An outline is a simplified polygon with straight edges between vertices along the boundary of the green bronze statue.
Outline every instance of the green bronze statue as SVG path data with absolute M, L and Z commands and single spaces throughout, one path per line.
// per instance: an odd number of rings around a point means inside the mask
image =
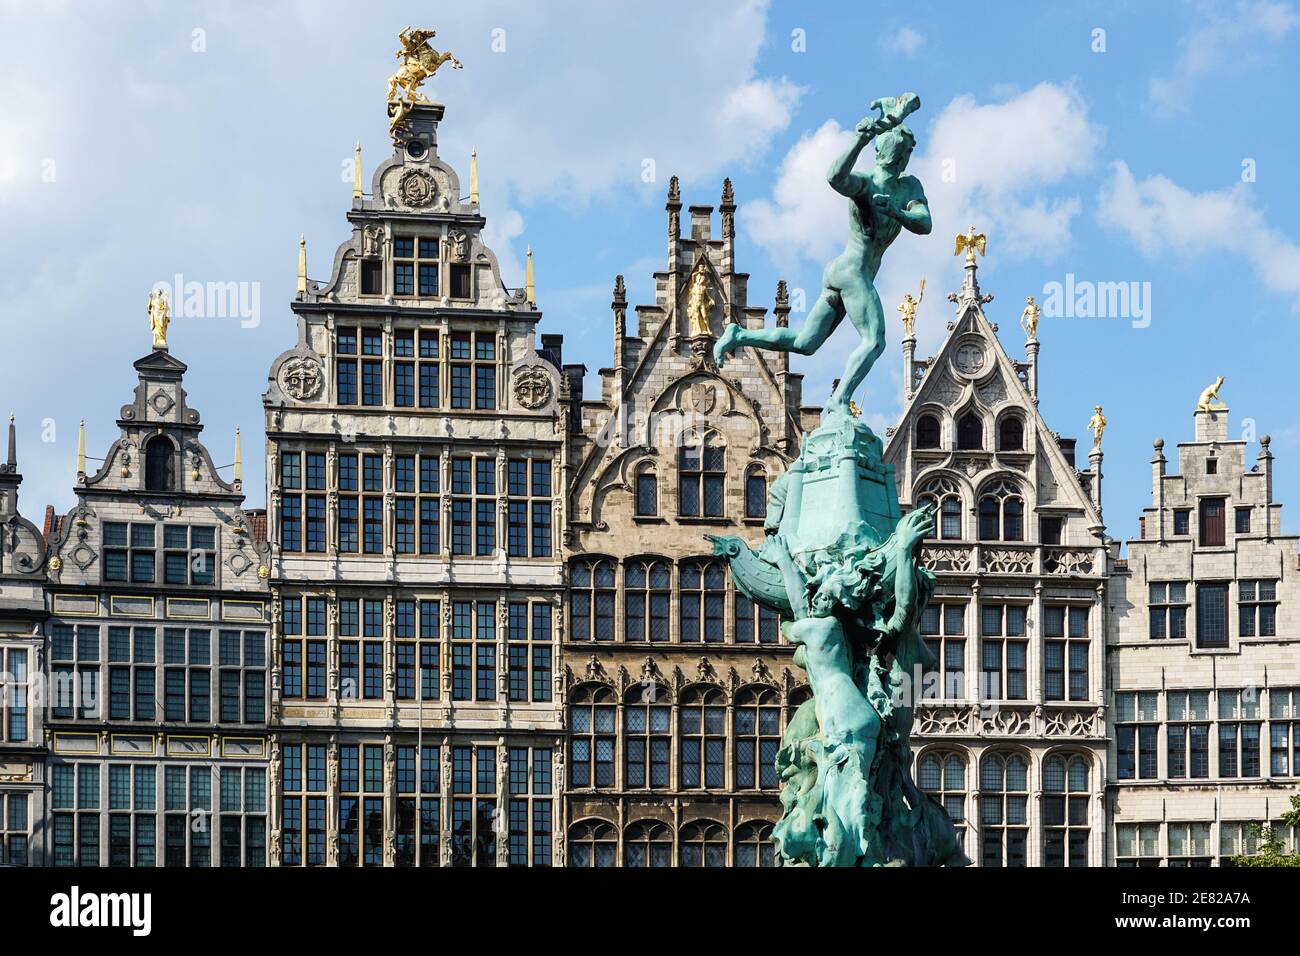
M 927 201 L 919 181 L 904 172 L 915 144 L 914 134 L 901 121 L 921 105 L 915 92 L 874 101 L 870 106 L 882 115 L 864 118 L 857 126 L 855 142 L 832 165 L 827 177 L 831 187 L 850 200 L 850 229 L 845 251 L 824 268 L 822 292 L 801 329 L 779 328 L 747 329 L 736 323 L 729 324 L 713 348 L 716 363 L 722 367 L 726 356 L 740 346 L 750 345 L 765 349 L 813 355 L 847 315 L 862 339 L 849 357 L 844 373 L 827 406 L 828 411 L 848 411 L 851 398 L 885 347 L 884 313 L 874 283 L 884 253 L 904 227 L 915 234 L 927 235 L 933 228 Z M 876 146 L 875 168 L 864 174 L 853 169 L 861 151 L 875 138 Z
M 777 759 L 783 814 L 773 833 L 782 865 L 834 866 L 963 866 L 969 864 L 943 806 L 917 788 L 911 777 L 910 731 L 919 675 L 934 667 L 933 656 L 918 633 L 918 621 L 934 586 L 934 576 L 918 562 L 922 540 L 933 531 L 934 514 L 924 506 L 901 516 L 892 465 L 883 462 L 881 441 L 848 408 L 854 391 L 884 348 L 883 315 L 873 283 L 883 252 L 903 227 L 922 234 L 930 231 L 930 217 L 920 183 L 902 173 L 915 140 L 900 120 L 920 106 L 915 93 L 873 102 L 882 115 L 860 122 L 858 142 L 831 168 L 830 185 L 852 199 L 848 249 L 826 268 L 822 295 L 799 334 L 785 328 L 745 329 L 733 323 L 715 346 L 718 360 L 740 345 L 812 354 L 846 314 L 862 334 L 821 426 L 805 438 L 799 457 L 770 487 L 764 544 L 757 552 L 734 536 L 711 537 L 716 553 L 727 557 L 738 591 L 783 615 L 782 632 L 795 647 L 794 662 L 806 670 L 813 697 L 800 706 L 788 724 Z M 874 136 L 877 144 L 876 169 L 868 175 L 851 170 L 860 152 Z

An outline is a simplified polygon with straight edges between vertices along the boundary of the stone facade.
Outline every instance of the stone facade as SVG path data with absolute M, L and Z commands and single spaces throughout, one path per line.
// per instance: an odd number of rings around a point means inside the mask
M 927 502 L 936 510 L 934 540 L 923 547 L 922 559 L 938 579 L 920 629 L 939 661 L 938 672 L 921 678 L 913 732 L 917 784 L 940 799 L 963 834 L 966 852 L 977 866 L 1101 865 L 1104 856 L 1104 792 L 1107 762 L 1102 655 L 1105 612 L 1106 556 L 1100 510 L 1101 452 L 1094 449 L 1088 470 L 1075 468 L 1073 441 L 1052 433 L 1037 410 L 1038 341 L 1027 342 L 1025 362 L 1010 358 L 983 309 L 993 296 L 980 293 L 974 259 L 967 261 L 962 289 L 950 297 L 957 312 L 935 357 L 918 361 L 911 336 L 902 341 L 904 411 L 889 435 L 884 459 L 894 465 L 903 511 Z
M 562 577 L 557 532 L 564 527 L 565 380 L 560 375 L 560 337 L 534 345 L 539 313 L 527 291 L 504 288 L 495 255 L 484 244 L 477 196 L 438 155 L 436 136 L 442 105 L 414 105 L 391 156 L 374 171 L 369 195 L 358 189 L 348 216 L 352 234 L 337 248 L 326 283 L 299 277 L 296 345 L 273 362 L 265 395 L 273 613 L 272 717 L 279 731 L 273 757 L 274 865 L 549 865 L 562 857 L 558 796 L 564 778 L 559 673 Z
M 1297 647 L 1297 537 L 1281 533 L 1281 505 L 1272 498 L 1273 457 L 1265 435 L 1255 464 L 1246 462 L 1247 441 L 1230 437 L 1228 409 L 1217 407 L 1194 412 L 1194 440 L 1178 443 L 1178 473 L 1168 473 L 1163 441 L 1157 439 L 1152 464 L 1152 505 L 1143 512 L 1140 538 L 1128 542 L 1127 561 L 1119 563 L 1110 581 L 1107 665 L 1111 725 L 1110 772 L 1112 836 L 1105 863 L 1123 865 L 1222 865 L 1235 854 L 1255 851 L 1251 822 L 1278 821 L 1300 786 L 1300 654 Z M 1294 853 L 1295 833 L 1282 834 Z
M 729 180 L 723 185 L 720 237 L 712 237 L 712 206 L 690 206 L 689 235 L 681 235 L 679 186 L 675 176 L 669 187 L 667 263 L 655 276 L 655 303 L 637 307 L 634 327 L 629 328 L 623 277 L 616 279 L 612 300 L 613 366 L 600 371 L 600 398 L 580 402 L 582 368 L 566 368 L 574 397 L 568 447 L 568 520 L 564 537 L 569 590 L 564 666 L 568 751 L 565 802 L 570 866 L 771 865 L 770 828 L 779 815 L 774 759 L 787 717 L 806 696 L 806 686 L 772 615 L 736 592 L 723 562 L 713 557 L 706 533 L 739 534 L 757 542 L 764 532 L 767 488 L 797 452 L 801 435 L 818 423 L 818 410 L 802 406 L 802 379 L 789 371 L 788 355 L 743 349 L 718 370 L 710 356 L 714 341 L 729 321 L 759 328 L 767 311 L 747 302 L 747 275 L 735 269 L 734 198 Z M 780 283 L 774 311 L 778 325 L 789 321 L 785 285 Z
M 0 865 L 38 865 L 44 861 L 46 792 L 45 785 L 46 742 L 44 735 L 44 713 L 40 696 L 33 693 L 32 678 L 41 673 L 44 649 L 46 542 L 42 532 L 18 512 L 18 490 L 23 478 L 18 470 L 16 428 L 12 416 L 9 423 L 7 459 L 0 465 L 0 679 Z
M 133 399 L 118 414 L 119 435 L 93 474 L 81 464 L 74 489 L 78 503 L 51 535 L 48 561 L 45 737 L 49 751 L 45 862 L 55 865 L 118 865 L 265 866 L 270 835 L 268 804 L 268 599 L 266 553 L 243 506 L 242 482 L 223 480 L 200 436 L 203 427 L 182 386 L 186 366 L 162 347 L 133 363 L 138 377 Z

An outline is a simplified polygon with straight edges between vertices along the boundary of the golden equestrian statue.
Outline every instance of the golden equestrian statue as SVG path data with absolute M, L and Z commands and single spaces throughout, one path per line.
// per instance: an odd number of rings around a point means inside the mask
M 986 254 L 987 236 L 983 233 L 975 234 L 975 226 L 969 225 L 967 233 L 956 235 L 954 255 L 960 255 L 964 249 L 966 253 L 965 262 L 970 265 L 976 261 L 976 250 L 982 256 Z
M 1212 411 L 1216 409 L 1214 403 L 1218 402 L 1218 408 L 1225 409 L 1226 405 L 1220 397 L 1218 393 L 1225 380 L 1223 376 L 1218 376 L 1213 384 L 1204 389 L 1200 395 L 1196 407 L 1196 411 Z
M 403 63 L 389 79 L 387 94 L 390 117 L 390 134 L 394 134 L 404 123 L 411 105 L 431 102 L 419 90 L 419 86 L 430 77 L 445 63 L 450 61 L 454 69 L 463 69 L 463 64 L 449 52 L 439 53 L 428 42 L 437 32 L 431 29 L 413 29 L 409 26 L 399 34 L 400 48 L 394 56 Z
M 1103 433 L 1108 423 L 1108 421 L 1102 413 L 1102 405 L 1094 405 L 1094 413 L 1085 427 L 1093 432 L 1093 450 L 1099 450 L 1101 446 Z
M 905 338 L 911 338 L 914 334 L 916 311 L 923 299 L 925 286 L 925 279 L 921 278 L 918 297 L 914 299 L 910 293 L 905 293 L 904 299 L 897 308 L 901 315 Z
M 150 291 L 147 308 L 153 340 L 153 349 L 167 349 L 167 331 L 170 321 L 169 308 L 165 292 L 159 288 Z

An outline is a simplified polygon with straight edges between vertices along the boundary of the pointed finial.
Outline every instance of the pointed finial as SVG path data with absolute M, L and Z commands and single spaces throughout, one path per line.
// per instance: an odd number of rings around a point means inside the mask
M 624 276 L 619 273 L 616 277 L 613 295 L 616 303 L 626 304 L 626 288 Z
M 307 293 L 307 284 L 305 234 L 300 234 L 297 275 L 297 294 L 300 299 Z
M 721 201 L 721 207 L 731 207 L 735 205 L 735 200 L 732 182 L 729 177 L 724 179 Z
M 8 451 L 7 462 L 10 471 L 16 470 L 16 434 L 15 417 L 12 413 L 9 417 L 8 442 Z
M 354 162 L 354 170 L 353 199 L 359 199 L 362 197 L 362 169 L 361 148 L 359 140 L 355 145 Z
M 670 179 L 668 193 L 668 204 L 680 204 L 681 198 L 679 176 L 673 175 Z
M 84 476 L 86 472 L 85 429 L 84 418 L 80 420 L 77 454 L 77 473 Z
M 235 481 L 242 482 L 243 476 L 242 447 L 240 430 L 237 426 L 235 433 L 233 476 Z
M 527 256 L 525 282 L 525 298 L 527 303 L 535 305 L 536 301 L 535 284 L 535 279 L 532 250 L 530 245 L 527 250 Z
M 470 169 L 470 185 L 469 200 L 471 204 L 479 204 L 478 172 L 477 153 L 476 147 L 471 150 Z

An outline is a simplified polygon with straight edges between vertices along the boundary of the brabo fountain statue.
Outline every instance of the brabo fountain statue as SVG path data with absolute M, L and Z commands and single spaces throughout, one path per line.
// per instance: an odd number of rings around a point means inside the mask
M 813 354 L 846 315 L 861 335 L 820 427 L 805 438 L 800 455 L 770 489 L 765 542 L 757 553 L 738 537 L 711 537 L 717 553 L 727 558 L 738 590 L 783 616 L 783 632 L 796 648 L 793 661 L 807 671 L 813 695 L 790 719 L 777 759 L 783 814 L 773 833 L 779 858 L 785 866 L 960 866 L 968 864 L 945 810 L 912 782 L 910 742 L 915 672 L 935 664 L 916 627 L 934 587 L 934 575 L 917 563 L 920 543 L 933 528 L 934 515 L 924 506 L 901 517 L 892 467 L 882 461 L 882 442 L 852 413 L 851 397 L 884 348 L 884 316 L 874 282 L 884 251 L 903 229 L 927 235 L 932 225 L 921 183 L 903 172 L 916 140 L 902 120 L 921 105 L 914 92 L 873 102 L 878 113 L 859 122 L 856 141 L 829 169 L 829 184 L 850 200 L 850 232 L 845 251 L 826 267 L 821 296 L 801 329 L 728 327 L 714 349 L 719 366 L 733 349 L 744 346 Z M 853 171 L 860 152 L 875 139 L 876 166 L 868 173 Z

